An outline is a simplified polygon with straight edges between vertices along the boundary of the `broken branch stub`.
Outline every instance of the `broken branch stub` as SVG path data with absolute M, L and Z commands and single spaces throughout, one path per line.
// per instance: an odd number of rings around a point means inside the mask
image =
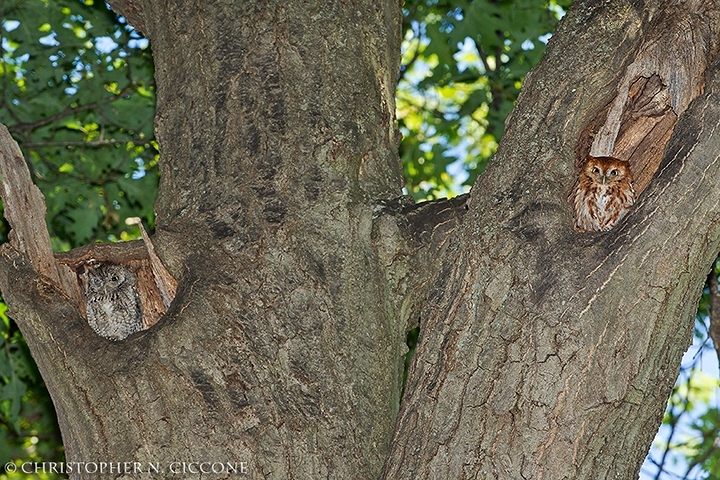
M 46 208 L 43 195 L 31 179 L 29 170 L 19 147 L 5 126 L 0 123 L 0 175 L 2 179 L 1 197 L 3 201 L 4 215 L 11 227 L 9 238 L 11 247 L 26 255 L 37 273 L 49 279 L 60 287 L 64 293 L 74 300 L 79 300 L 80 293 L 71 271 L 64 266 L 56 263 L 53 254 L 49 235 L 45 221 Z
M 177 282 L 164 265 L 157 255 L 153 244 L 149 236 L 144 228 L 140 219 L 136 217 L 126 219 L 126 223 L 130 225 L 137 225 L 140 229 L 142 237 L 146 247 L 156 284 L 165 308 L 167 309 L 175 296 L 177 288 Z

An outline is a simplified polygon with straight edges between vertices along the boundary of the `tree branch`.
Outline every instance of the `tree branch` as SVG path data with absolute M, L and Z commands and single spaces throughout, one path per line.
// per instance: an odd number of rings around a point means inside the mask
M 131 87 L 125 87 L 119 94 L 108 97 L 98 102 L 93 103 L 73 108 L 69 108 L 49 117 L 34 122 L 26 123 L 22 123 L 6 102 L 5 106 L 18 123 L 7 127 L 10 132 L 23 132 L 30 131 L 35 129 L 52 123 L 62 118 L 85 111 L 99 108 L 127 95 Z
M 669 36 L 660 43 L 655 25 L 636 11 L 633 2 L 599 3 L 583 0 L 573 4 L 540 65 L 528 76 L 498 151 L 473 188 L 467 215 L 448 249 L 455 263 L 440 275 L 421 316 L 422 330 L 409 372 L 388 460 L 381 478 L 586 478 L 637 477 L 637 468 L 655 434 L 683 353 L 689 344 L 700 291 L 710 265 L 717 255 L 720 209 L 715 179 L 720 163 L 714 161 L 720 134 L 708 126 L 717 125 L 720 60 L 706 71 L 705 93 L 691 104 L 675 128 L 659 170 L 623 224 L 609 233 L 585 235 L 572 231 L 572 211 L 562 197 L 575 180 L 572 165 L 579 132 L 618 94 L 621 80 L 632 75 L 623 69 L 651 45 L 659 62 L 675 58 L 672 53 L 683 48 L 685 37 Z M 706 51 L 694 50 L 687 63 L 705 68 L 714 56 L 720 13 L 715 7 L 697 14 L 701 2 L 649 2 L 646 9 L 663 9 L 656 17 L 682 25 L 698 25 L 700 16 L 708 18 L 707 33 L 694 39 L 696 45 L 714 45 Z M 664 75 L 671 91 L 696 92 L 695 76 Z
M 12 228 L 9 237 L 12 247 L 27 256 L 36 272 L 50 279 L 62 288 L 68 296 L 75 299 L 79 298 L 79 292 L 70 271 L 56 264 L 53 256 L 49 234 L 45 222 L 46 207 L 42 193 L 32 182 L 27 165 L 18 146 L 4 125 L 0 125 L 0 176 L 2 180 L 2 197 L 5 217 Z
M 31 130 L 49 124 L 66 116 L 72 115 L 80 112 L 93 109 L 99 106 L 95 103 L 86 105 L 78 107 L 64 110 L 50 117 L 30 123 L 22 123 L 18 122 L 17 124 L 7 127 L 10 132 L 21 132 Z
M 58 141 L 36 142 L 20 142 L 20 146 L 27 148 L 56 147 L 78 146 L 87 147 L 99 147 L 116 144 L 124 144 L 131 143 L 135 145 L 143 145 L 149 143 L 149 140 L 145 139 L 137 140 L 123 139 L 106 139 L 108 140 L 89 141 L 91 142 L 79 141 Z

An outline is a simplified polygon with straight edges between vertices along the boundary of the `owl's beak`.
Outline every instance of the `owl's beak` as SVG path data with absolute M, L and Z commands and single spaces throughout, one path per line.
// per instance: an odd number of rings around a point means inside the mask
M 605 185 L 606 184 L 607 184 L 608 177 L 606 175 L 602 175 L 600 176 L 601 184 Z

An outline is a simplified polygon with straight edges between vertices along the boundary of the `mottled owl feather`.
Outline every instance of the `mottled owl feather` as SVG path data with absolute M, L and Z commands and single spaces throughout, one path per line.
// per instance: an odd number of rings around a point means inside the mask
M 575 230 L 580 231 L 607 231 L 611 229 L 623 218 L 635 201 L 635 193 L 632 183 L 633 179 L 628 162 L 611 157 L 594 157 L 589 155 L 579 175 L 578 181 L 572 197 L 575 214 Z
M 140 298 L 135 288 L 136 277 L 129 269 L 121 265 L 107 264 L 102 264 L 87 271 L 86 314 L 89 325 L 98 334 L 110 340 L 122 340 L 143 328 Z

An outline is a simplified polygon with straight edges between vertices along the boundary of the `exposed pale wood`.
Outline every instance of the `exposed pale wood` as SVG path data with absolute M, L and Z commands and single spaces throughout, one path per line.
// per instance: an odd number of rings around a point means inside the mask
M 175 297 L 177 289 L 177 282 L 164 265 L 157 254 L 151 239 L 144 228 L 139 218 L 128 219 L 127 223 L 139 226 L 143 240 L 145 244 L 157 288 L 161 296 L 165 309 L 169 307 Z
M 640 195 L 648 185 L 659 166 L 666 146 L 677 122 L 678 117 L 672 108 L 668 87 L 662 83 L 659 75 L 653 74 L 650 78 L 640 77 L 632 83 L 621 120 L 621 124 L 612 155 L 614 157 L 629 161 L 634 180 L 636 193 Z
M 635 188 L 638 195 L 648 186 L 659 165 L 666 146 L 678 118 L 687 108 L 692 100 L 705 90 L 705 71 L 718 47 L 718 41 L 709 31 L 711 23 L 707 21 L 708 15 L 715 15 L 713 2 L 705 0 L 691 0 L 683 3 L 668 2 L 659 6 L 647 6 L 643 12 L 647 26 L 647 33 L 630 63 L 625 69 L 616 94 L 607 111 L 602 114 L 607 116 L 596 131 L 590 153 L 595 156 L 611 156 L 629 161 L 631 169 L 635 177 Z
M 649 77 L 637 77 L 631 84 L 626 102 L 621 113 L 620 127 L 610 156 L 628 161 L 633 174 L 636 196 L 640 195 L 648 186 L 661 162 L 667 144 L 677 122 L 678 117 L 671 106 L 668 88 L 662 82 L 658 74 L 654 74 Z M 579 171 L 587 155 L 593 147 L 598 132 L 607 126 L 606 122 L 611 105 L 601 108 L 581 134 L 576 150 L 575 168 Z

